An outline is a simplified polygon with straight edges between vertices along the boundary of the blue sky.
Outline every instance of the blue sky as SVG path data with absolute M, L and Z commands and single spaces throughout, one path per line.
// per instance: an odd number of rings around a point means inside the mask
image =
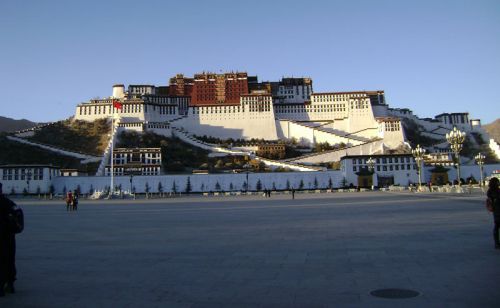
M 0 115 L 37 121 L 49 121 L 63 119 L 73 114 L 77 103 L 96 97 L 111 96 L 111 88 L 114 83 L 167 85 L 169 78 L 177 73 L 189 75 L 201 71 L 240 70 L 259 76 L 259 80 L 276 80 L 284 76 L 312 76 L 315 92 L 383 89 L 391 107 L 409 108 L 422 117 L 430 117 L 443 112 L 470 112 L 471 116 L 488 123 L 499 117 L 500 61 L 500 1 L 313 1 L 224 1 L 220 0 L 204 1 L 23 1 L 1 0 L 0 5 Z

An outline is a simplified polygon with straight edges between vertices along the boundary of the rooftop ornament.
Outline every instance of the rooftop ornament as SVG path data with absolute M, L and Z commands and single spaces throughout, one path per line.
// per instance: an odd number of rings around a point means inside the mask
M 454 152 L 456 161 L 457 171 L 457 177 L 458 185 L 461 186 L 460 167 L 460 158 L 459 153 L 461 152 L 464 141 L 465 141 L 466 133 L 463 132 L 454 127 L 452 131 L 446 134 L 446 138 L 447 140 L 450 144 L 451 150 Z

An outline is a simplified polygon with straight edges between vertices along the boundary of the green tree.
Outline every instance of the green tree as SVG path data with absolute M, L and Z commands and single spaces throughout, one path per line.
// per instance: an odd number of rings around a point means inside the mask
M 190 182 L 190 178 L 188 175 L 186 185 L 185 191 L 188 195 L 192 190 L 191 181 Z
M 299 188 L 300 190 L 304 188 L 304 183 L 302 179 L 301 179 L 299 184 Z
M 342 188 L 348 187 L 347 186 L 347 181 L 345 177 L 343 177 L 341 184 L 342 184 Z
M 63 188 L 63 194 L 65 197 L 67 193 L 67 189 L 65 185 Z
M 315 176 L 314 181 L 314 188 L 317 189 L 319 185 L 318 182 L 317 178 Z
M 276 191 L 276 185 L 274 181 L 272 184 L 272 190 Z
M 172 184 L 171 192 L 172 191 L 175 195 L 177 192 L 177 186 L 175 180 L 174 180 Z
M 286 185 L 286 190 L 290 190 L 291 187 L 290 182 L 287 178 Z
M 333 185 L 331 177 L 330 176 L 328 183 L 328 188 L 331 189 L 332 189 Z
M 260 179 L 259 178 L 256 184 L 256 189 L 257 191 L 261 191 L 262 189 L 262 184 Z
M 233 183 L 231 182 L 229 187 L 230 191 L 233 191 L 234 189 Z
M 91 184 L 89 189 L 89 193 L 88 191 L 89 195 L 93 195 L 94 191 L 94 188 L 92 184 Z
M 158 182 L 158 184 L 157 189 L 159 194 L 163 195 L 163 186 L 161 182 Z
M 49 191 L 50 195 L 53 195 L 55 193 L 55 189 L 54 185 L 51 184 L 49 187 Z
M 200 189 L 203 193 L 205 190 L 205 186 L 203 182 L 200 187 Z
M 145 188 L 146 198 L 149 198 L 149 195 L 150 187 L 148 182 L 145 183 Z
M 215 185 L 215 189 L 216 191 L 220 191 L 221 190 L 221 186 L 219 182 L 217 181 Z

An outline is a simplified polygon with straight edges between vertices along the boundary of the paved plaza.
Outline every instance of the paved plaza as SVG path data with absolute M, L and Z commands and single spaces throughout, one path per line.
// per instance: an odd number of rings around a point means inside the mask
M 500 250 L 493 250 L 492 217 L 484 208 L 484 195 L 419 194 L 404 192 L 362 192 L 358 193 L 298 194 L 293 201 L 290 195 L 277 195 L 269 199 L 258 196 L 204 197 L 199 196 L 152 200 L 81 201 L 79 212 L 67 212 L 62 201 L 17 201 L 25 210 L 26 230 L 18 236 L 18 271 L 17 294 L 0 298 L 0 307 L 500 307 Z M 419 292 L 420 296 L 404 299 L 385 299 L 370 295 L 371 291 L 385 288 L 403 288 Z

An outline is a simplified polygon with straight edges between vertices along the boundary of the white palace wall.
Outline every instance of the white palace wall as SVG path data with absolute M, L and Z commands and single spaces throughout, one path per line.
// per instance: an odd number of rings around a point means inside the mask
M 331 145 L 339 144 L 342 143 L 346 144 L 355 145 L 361 144 L 361 141 L 351 139 L 351 138 L 338 135 L 317 129 L 314 127 L 306 126 L 299 123 L 286 120 L 277 120 L 276 123 L 279 138 L 288 138 L 286 139 L 296 138 L 299 143 L 306 146 L 310 146 L 316 143 L 322 143 L 327 142 Z
M 162 183 L 163 191 L 167 193 L 172 191 L 174 181 L 178 192 L 185 192 L 188 176 L 191 182 L 192 192 L 204 192 L 217 191 L 216 187 L 218 182 L 222 191 L 230 191 L 231 183 L 234 191 L 238 191 L 245 190 L 244 187 L 247 177 L 246 173 L 239 174 L 206 174 L 147 176 L 134 176 L 132 179 L 132 185 L 137 193 L 145 193 L 146 182 L 150 188 L 150 192 L 154 193 L 158 193 L 158 183 Z M 278 189 L 286 189 L 288 180 L 291 188 L 298 189 L 301 181 L 304 183 L 304 189 L 314 189 L 314 183 L 316 179 L 319 188 L 327 188 L 330 178 L 334 187 L 340 187 L 343 177 L 341 171 L 325 171 L 323 172 L 300 172 L 248 173 L 249 190 L 256 190 L 257 182 L 260 180 L 263 189 L 272 189 L 274 185 Z M 75 190 L 79 185 L 82 193 L 88 193 L 90 189 L 101 191 L 110 185 L 110 177 L 55 177 L 53 182 L 56 192 L 61 194 L 65 188 L 68 190 Z M 116 186 L 121 185 L 123 191 L 130 191 L 130 177 L 126 176 L 118 176 L 113 179 Z
M 294 159 L 288 160 L 295 163 L 306 164 L 314 164 L 323 163 L 327 162 L 340 161 L 342 157 L 350 155 L 367 155 L 376 152 L 382 152 L 385 143 L 381 140 L 376 141 L 370 142 L 363 144 L 346 148 L 345 149 L 328 151 L 307 155 Z
M 278 139 L 275 122 L 272 100 L 270 96 L 266 96 L 262 98 L 250 96 L 242 96 L 240 105 L 226 106 L 202 106 L 189 108 L 188 116 L 175 122 L 174 126 L 185 130 L 193 134 L 202 136 L 205 135 L 220 138 L 246 139 L 257 138 L 261 138 L 269 140 L 274 140 Z M 258 98 L 262 101 L 252 100 Z

